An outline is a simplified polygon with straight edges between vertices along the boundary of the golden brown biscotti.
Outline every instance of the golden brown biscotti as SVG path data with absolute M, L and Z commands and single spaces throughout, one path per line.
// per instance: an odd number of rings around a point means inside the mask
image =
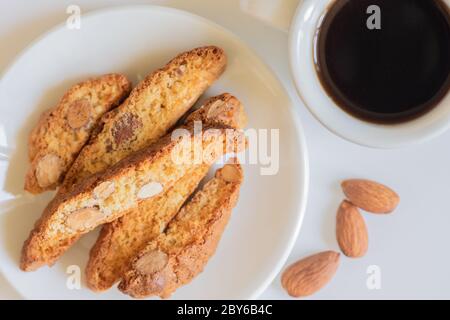
M 242 132 L 234 129 L 205 127 L 203 131 L 197 132 L 192 126 L 183 128 L 164 137 L 154 144 L 124 159 L 103 172 L 93 175 L 74 187 L 70 192 L 57 195 L 49 204 L 31 232 L 23 247 L 20 268 L 27 271 L 36 269 L 45 264 L 52 265 L 60 255 L 65 252 L 78 237 L 90 231 L 99 225 L 110 222 L 120 217 L 130 210 L 136 208 L 140 202 L 156 196 L 160 193 L 169 189 L 183 176 L 190 170 L 200 165 L 212 163 L 225 153 L 240 152 L 245 146 L 245 138 Z M 196 157 L 196 150 L 195 146 L 200 146 L 200 157 Z
M 203 106 L 189 114 L 184 121 L 185 124 L 191 124 L 197 121 L 208 124 L 213 125 L 227 126 L 228 127 L 238 129 L 243 129 L 247 124 L 247 116 L 241 102 L 234 96 L 228 93 L 223 93 L 223 94 L 209 98 L 203 105 Z
M 103 170 L 109 167 L 135 151 L 150 145 L 164 135 L 192 106 L 203 92 L 221 75 L 226 66 L 226 55 L 222 49 L 212 46 L 193 49 L 179 55 L 162 68 L 148 75 L 131 93 L 127 100 L 114 111 L 109 113 L 102 119 L 101 128 L 82 150 L 67 174 L 60 192 L 66 192 L 74 185 L 90 175 Z
M 203 270 L 209 259 L 214 253 L 231 214 L 232 208 L 236 205 L 243 178 L 242 168 L 237 164 L 228 164 L 216 172 L 215 178 L 210 181 L 199 191 L 193 197 L 180 211 L 174 220 L 170 222 L 166 231 L 148 244 L 132 261 L 128 271 L 126 271 L 119 285 L 121 291 L 133 297 L 138 298 L 156 295 L 166 299 L 179 287 L 188 283 Z
M 175 184 L 175 186 L 160 195 L 157 201 L 141 202 L 139 206 L 113 222 L 104 225 L 96 243 L 90 253 L 90 257 L 86 269 L 86 282 L 93 291 L 101 291 L 110 288 L 115 282 L 119 280 L 132 258 L 152 239 L 158 235 L 165 229 L 160 226 L 165 226 L 175 215 L 188 197 L 206 174 L 210 166 L 200 166 L 187 174 Z M 204 125 L 220 125 L 243 130 L 246 120 L 244 108 L 238 99 L 226 93 L 208 99 L 203 106 L 189 115 L 185 120 L 187 125 L 193 125 L 195 121 L 200 121 Z
M 90 289 L 96 291 L 104 291 L 114 285 L 125 271 L 131 260 L 149 241 L 155 238 L 163 232 L 170 220 L 174 217 L 188 197 L 194 192 L 200 182 L 205 176 L 209 169 L 210 165 L 203 165 L 189 172 L 179 180 L 167 191 L 159 195 L 154 200 L 142 202 L 136 209 L 132 210 L 120 218 L 110 223 L 103 225 L 98 238 L 90 253 L 90 258 L 85 271 L 87 284 Z
M 44 112 L 41 116 L 37 125 L 29 135 L 29 158 L 31 165 L 25 179 L 25 185 L 24 189 L 34 194 L 49 190 L 55 189 L 61 181 L 82 148 L 86 143 L 101 116 L 114 107 L 120 104 L 128 95 L 131 89 L 131 84 L 125 76 L 117 74 L 109 74 L 79 83 L 68 90 L 55 108 Z

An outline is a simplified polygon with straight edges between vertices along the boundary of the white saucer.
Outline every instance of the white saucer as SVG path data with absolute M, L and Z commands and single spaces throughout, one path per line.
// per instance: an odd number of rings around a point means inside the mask
M 239 201 L 217 251 L 202 274 L 174 294 L 173 299 L 240 299 L 255 298 L 270 284 L 282 267 L 297 237 L 306 205 L 309 172 L 303 132 L 294 112 L 292 103 L 282 85 L 265 64 L 238 38 L 223 28 L 203 18 L 178 10 L 153 6 L 131 6 L 98 11 L 81 17 L 81 30 L 70 30 L 64 25 L 57 27 L 32 44 L 11 66 L 0 81 L 0 239 L 0 270 L 8 281 L 26 299 L 92 299 L 101 298 L 121 299 L 126 297 L 114 288 L 103 294 L 92 293 L 83 285 L 80 290 L 69 290 L 66 284 L 69 276 L 66 272 L 69 265 L 78 265 L 83 273 L 90 247 L 95 240 L 96 233 L 88 234 L 66 253 L 55 266 L 30 273 L 24 273 L 17 268 L 21 245 L 52 195 L 48 193 L 37 197 L 25 194 L 22 189 L 24 176 L 27 166 L 27 136 L 42 111 L 56 104 L 65 90 L 78 81 L 87 77 L 112 72 L 125 73 L 135 83 L 152 70 L 163 65 L 179 52 L 199 46 L 213 44 L 224 48 L 229 58 L 228 70 L 201 99 L 227 91 L 237 96 L 245 105 L 249 119 L 249 128 L 268 129 L 280 129 L 280 165 L 278 174 L 271 176 L 260 176 L 261 165 L 245 164 L 245 181 Z

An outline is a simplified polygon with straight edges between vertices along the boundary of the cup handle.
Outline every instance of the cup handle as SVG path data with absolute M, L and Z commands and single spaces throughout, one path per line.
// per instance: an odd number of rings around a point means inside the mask
M 303 0 L 240 0 L 240 6 L 243 11 L 253 16 L 258 18 L 272 26 L 278 29 L 283 31 L 288 32 L 292 18 L 295 12 L 297 7 Z

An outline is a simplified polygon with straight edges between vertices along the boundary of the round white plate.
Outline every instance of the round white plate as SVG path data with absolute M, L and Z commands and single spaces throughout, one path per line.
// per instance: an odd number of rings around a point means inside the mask
M 228 55 L 229 64 L 225 73 L 204 95 L 201 99 L 227 91 L 237 96 L 244 104 L 248 113 L 250 129 L 279 129 L 279 169 L 276 175 L 264 176 L 259 172 L 267 163 L 245 164 L 245 180 L 239 201 L 217 251 L 201 275 L 175 293 L 172 298 L 187 299 L 239 299 L 256 298 L 272 281 L 283 265 L 297 237 L 305 208 L 308 183 L 308 169 L 306 149 L 302 131 L 287 93 L 268 67 L 234 35 L 221 27 L 203 18 L 181 11 L 157 6 L 131 6 L 104 10 L 81 16 L 80 30 L 71 30 L 64 25 L 56 28 L 31 45 L 13 64 L 0 81 L 0 179 L 2 186 L 0 193 L 0 268 L 5 278 L 25 298 L 87 299 L 104 298 L 120 299 L 126 297 L 115 288 L 101 294 L 92 293 L 82 283 L 81 290 L 68 286 L 80 270 L 82 280 L 89 249 L 95 240 L 96 232 L 88 234 L 74 246 L 51 268 L 44 267 L 35 272 L 25 273 L 18 269 L 20 249 L 35 221 L 53 195 L 48 193 L 38 196 L 26 195 L 22 189 L 24 176 L 27 169 L 27 135 L 44 109 L 54 106 L 66 89 L 76 82 L 91 76 L 112 72 L 126 73 L 134 83 L 154 69 L 163 65 L 178 53 L 199 46 L 212 44 L 222 47 Z

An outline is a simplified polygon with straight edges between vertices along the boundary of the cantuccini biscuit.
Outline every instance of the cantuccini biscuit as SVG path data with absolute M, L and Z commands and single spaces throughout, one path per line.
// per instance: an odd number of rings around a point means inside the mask
M 35 194 L 48 190 L 55 189 L 61 181 L 82 148 L 85 144 L 102 115 L 122 102 L 128 95 L 131 89 L 131 84 L 125 76 L 117 74 L 109 74 L 101 77 L 85 81 L 74 86 L 65 94 L 56 107 L 43 113 L 37 125 L 32 131 L 29 138 L 29 158 L 31 165 L 25 179 L 25 190 Z
M 119 289 L 132 297 L 139 298 L 156 295 L 164 298 L 168 297 L 181 286 L 188 283 L 195 277 L 202 272 L 209 259 L 214 253 L 231 214 L 231 210 L 236 204 L 243 179 L 242 168 L 237 164 L 228 164 L 216 172 L 215 178 L 210 181 L 199 191 L 193 197 L 179 212 L 174 220 L 170 222 L 166 231 L 150 242 L 132 261 L 129 268 L 125 273 L 119 285 Z

